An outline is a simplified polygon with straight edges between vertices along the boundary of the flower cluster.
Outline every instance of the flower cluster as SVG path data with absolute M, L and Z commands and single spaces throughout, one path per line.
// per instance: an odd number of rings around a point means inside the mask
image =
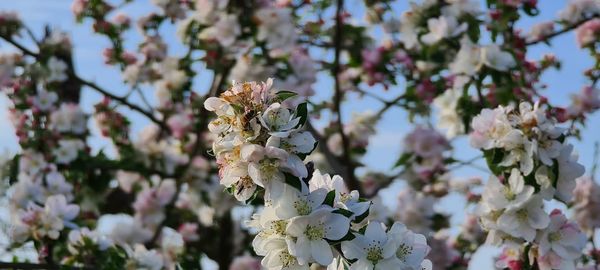
M 10 216 L 9 238 L 14 247 L 34 242 L 38 247 L 39 261 L 48 263 L 55 259 L 55 250 L 61 250 L 61 261 L 68 265 L 79 266 L 90 264 L 102 269 L 118 269 L 127 265 L 134 267 L 145 265 L 154 269 L 172 268 L 178 263 L 185 248 L 183 235 L 189 241 L 198 241 L 194 236 L 199 220 L 187 219 L 189 225 L 181 233 L 174 229 L 180 224 L 164 225 L 167 206 L 172 207 L 181 186 L 166 175 L 172 175 L 176 167 L 188 162 L 188 155 L 181 153 L 179 131 L 184 130 L 185 110 L 173 115 L 167 125 L 173 136 L 166 139 L 156 132 L 146 132 L 134 144 L 129 138 L 129 122 L 123 115 L 113 109 L 113 101 L 108 97 L 95 106 L 95 118 L 101 135 L 111 138 L 120 154 L 127 156 L 137 153 L 136 157 L 124 163 L 110 159 L 101 151 L 94 153 L 86 140 L 95 130 L 87 128 L 90 116 L 79 104 L 79 93 L 67 84 L 73 77 L 69 58 L 63 57 L 70 52 L 70 41 L 65 34 L 53 31 L 39 45 L 58 54 L 35 62 L 32 58 L 13 54 L 0 55 L 2 91 L 12 100 L 9 116 L 13 123 L 22 151 L 12 159 L 12 168 L 7 175 L 11 182 L 6 194 Z M 210 169 L 197 156 L 190 166 L 199 173 Z M 144 174 L 148 168 L 164 170 L 161 176 Z M 115 206 L 119 208 L 125 207 L 131 215 L 112 210 Z M 150 240 L 156 247 L 144 247 Z M 206 175 L 185 177 L 205 179 Z M 99 262 L 109 262 L 103 266 Z M 190 187 L 184 191 L 195 190 Z
M 595 228 L 600 227 L 600 216 L 598 215 L 600 207 L 600 187 L 594 180 L 594 179 L 588 176 L 584 176 L 577 179 L 577 183 L 573 192 L 574 198 L 574 203 L 573 207 L 574 213 L 574 217 L 582 228 L 587 231 L 592 230 Z
M 340 176 L 331 176 L 315 170 L 311 177 L 302 159 L 316 147 L 316 142 L 310 133 L 301 130 L 306 118 L 306 103 L 301 103 L 294 109 L 288 108 L 280 103 L 294 95 L 290 92 L 274 92 L 271 79 L 264 83 L 249 82 L 236 83 L 219 97 L 210 98 L 205 101 L 206 110 L 215 112 L 218 117 L 209 123 L 210 131 L 217 136 L 213 144 L 213 152 L 217 159 L 221 184 L 240 201 L 253 201 L 261 194 L 266 204 L 260 213 L 254 215 L 248 225 L 258 232 L 252 243 L 255 252 L 263 258 L 262 265 L 268 269 L 308 269 L 312 263 L 337 269 L 338 264 L 350 265 L 350 269 L 416 269 L 429 263 L 423 260 L 429 250 L 424 236 L 413 233 L 397 222 L 386 232 L 383 224 L 372 220 L 366 227 L 354 229 L 369 214 L 370 202 L 360 199 L 357 190 L 349 191 Z M 334 259 L 333 247 L 341 244 L 341 251 L 336 251 L 341 257 Z
M 544 211 L 544 201 L 555 199 L 565 202 L 571 201 L 576 178 L 584 174 L 584 169 L 573 153 L 573 146 L 565 142 L 564 130 L 556 125 L 556 119 L 546 117 L 546 111 L 538 102 L 534 106 L 525 102 L 520 104 L 518 109 L 511 106 L 482 110 L 481 114 L 473 119 L 470 137 L 471 145 L 483 150 L 489 166 L 494 174 L 488 181 L 483 192 L 478 212 L 482 226 L 488 231 L 488 241 L 495 244 L 508 244 L 508 249 L 498 262 L 506 266 L 510 264 L 526 262 L 520 254 L 525 253 L 536 260 L 540 269 L 565 269 L 564 265 L 573 265 L 580 255 L 586 243 L 586 237 L 576 223 L 568 221 L 560 211 L 556 210 L 549 215 Z M 516 252 L 516 259 L 509 255 Z M 534 263 L 532 258 L 528 263 Z
M 435 130 L 430 128 L 417 127 L 404 138 L 404 147 L 403 152 L 395 166 L 404 166 L 401 177 L 410 183 L 413 188 L 417 190 L 422 190 L 429 193 L 438 193 L 438 195 L 445 195 L 446 185 L 443 180 L 446 176 L 447 170 L 446 165 L 449 161 L 446 154 L 450 148 L 450 144 L 446 138 Z
M 81 208 L 75 201 L 74 175 L 70 175 L 63 169 L 82 157 L 87 156 L 88 149 L 82 137 L 88 132 L 86 125 L 87 117 L 78 104 L 67 102 L 59 103 L 56 91 L 59 83 L 65 80 L 67 64 L 62 60 L 52 57 L 35 65 L 29 65 L 25 59 L 12 54 L 1 54 L 0 59 L 2 73 L 0 77 L 2 89 L 13 101 L 9 116 L 17 130 L 17 136 L 24 150 L 18 158 L 14 172 L 9 175 L 13 183 L 7 191 L 12 229 L 11 235 L 16 244 L 32 239 L 43 242 L 60 239 L 62 231 L 78 227 L 74 221 L 80 213 Z M 55 40 L 49 38 L 44 45 L 60 47 L 69 40 L 59 38 Z M 17 70 L 21 70 L 23 78 L 17 80 Z M 33 83 L 36 79 L 40 83 Z

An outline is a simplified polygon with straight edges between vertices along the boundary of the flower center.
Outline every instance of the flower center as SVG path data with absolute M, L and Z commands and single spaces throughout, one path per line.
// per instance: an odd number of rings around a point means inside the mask
M 351 195 L 347 193 L 340 193 L 340 200 L 342 203 L 346 203 L 351 197 Z
M 323 227 L 322 225 L 324 224 L 321 224 L 317 225 L 307 225 L 305 233 L 305 234 L 310 241 L 316 240 L 323 239 L 325 235 L 325 232 Z
M 498 219 L 503 213 L 503 211 L 498 211 L 498 210 L 496 211 L 491 211 L 489 215 L 491 220 L 495 221 L 494 222 L 498 220 Z
M 401 244 L 396 253 L 396 256 L 402 261 L 406 261 L 406 257 L 411 254 L 412 254 L 413 248 L 413 247 L 407 245 L 403 243 L 404 244 Z
M 307 215 L 311 213 L 312 211 L 312 209 L 306 200 L 301 199 L 299 200 L 294 202 L 294 207 L 300 216 L 301 215 Z
M 283 236 L 285 236 L 285 230 L 287 225 L 287 221 L 283 220 L 279 220 L 275 221 L 271 221 L 269 224 L 268 228 L 266 228 L 258 233 L 257 237 L 259 237 L 265 239 L 274 235 Z
M 382 259 L 383 259 L 383 249 L 378 245 L 369 245 L 369 246 L 366 250 L 367 255 L 366 258 L 374 264 L 375 264 Z
M 261 166 L 261 170 L 265 175 L 265 180 L 267 181 L 271 179 L 278 171 L 279 166 L 279 162 L 276 161 L 278 160 L 270 159 L 266 159 L 260 162 Z
M 514 194 L 510 188 L 505 186 L 503 191 L 504 193 L 505 198 L 510 201 L 512 201 L 516 198 L 516 194 Z
M 526 221 L 528 214 L 526 209 L 520 209 L 516 211 L 516 216 L 518 220 L 522 222 Z
M 555 242 L 560 241 L 562 237 L 560 233 L 558 232 L 553 232 L 548 235 L 548 238 L 550 242 Z
M 294 145 L 293 145 L 290 143 L 286 141 L 282 140 L 281 140 L 279 148 L 280 148 L 289 152 L 291 152 L 292 149 Z
M 281 262 L 283 267 L 288 267 L 295 264 L 296 262 L 296 258 L 290 254 L 289 253 L 288 251 L 282 251 L 279 255 L 280 262 Z
M 287 225 L 287 221 L 283 220 L 279 220 L 277 221 L 273 221 L 272 226 L 273 230 L 275 233 L 283 236 L 285 233 L 285 232 Z

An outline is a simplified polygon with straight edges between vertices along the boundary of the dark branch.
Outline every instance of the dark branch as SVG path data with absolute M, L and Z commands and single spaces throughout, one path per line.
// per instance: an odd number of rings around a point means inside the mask
M 73 71 L 75 70 L 70 70 L 69 74 L 72 79 L 76 82 L 89 87 L 106 96 L 116 101 L 145 116 L 158 125 L 163 129 L 167 129 L 166 125 L 161 121 L 155 117 L 152 113 L 145 110 L 139 106 L 135 104 L 130 103 L 126 98 L 115 95 L 104 89 L 94 83 L 81 78 Z M 14 40 L 10 37 L 2 35 L 1 38 L 21 51 L 25 54 L 33 57 L 39 59 L 40 55 L 27 48 Z
M 403 99 L 405 98 L 405 95 L 401 95 L 390 101 L 384 101 L 384 107 L 383 107 L 378 111 L 376 115 L 377 119 L 380 119 L 384 113 L 395 105 Z
M 547 35 L 540 39 L 528 42 L 525 44 L 528 46 L 543 42 L 546 42 L 553 38 L 563 34 L 571 31 L 577 28 L 581 25 L 595 18 L 596 18 L 600 17 L 597 15 L 579 21 L 569 26 L 565 27 L 559 31 L 555 32 L 551 34 Z
M 67 269 L 71 270 L 88 269 L 93 269 L 91 268 L 81 268 L 61 265 L 47 264 L 25 263 L 16 263 L 0 262 L 0 269 L 29 270 L 38 270 L 45 269 L 50 270 Z
M 77 82 L 89 87 L 98 92 L 108 97 L 112 100 L 114 100 L 126 106 L 132 110 L 137 112 L 145 116 L 153 122 L 158 125 L 164 130 L 168 130 L 168 128 L 164 122 L 155 117 L 153 113 L 145 110 L 139 106 L 128 101 L 127 98 L 118 96 L 102 88 L 94 83 L 81 78 L 74 73 L 69 74 L 78 81 Z
M 7 42 L 21 51 L 25 54 L 37 58 L 39 55 L 36 53 L 28 49 L 22 45 L 15 41 L 10 37 L 4 36 L 5 35 L 0 35 L 0 38 L 4 39 Z
M 344 178 L 350 190 L 356 190 L 360 192 L 362 191 L 360 183 L 354 174 L 355 168 L 351 155 L 351 149 L 349 137 L 344 132 L 341 109 L 341 105 L 343 97 L 339 75 L 341 68 L 340 60 L 343 40 L 343 18 L 344 0 L 337 0 L 337 7 L 335 17 L 336 22 L 335 27 L 334 48 L 335 46 L 334 59 L 332 70 L 335 82 L 334 105 L 334 111 L 337 115 L 336 122 L 337 120 L 338 131 L 341 136 L 343 150 L 342 159 L 343 160 Z

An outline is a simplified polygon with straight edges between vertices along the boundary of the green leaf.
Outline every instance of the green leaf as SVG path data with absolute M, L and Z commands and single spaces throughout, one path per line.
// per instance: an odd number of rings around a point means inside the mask
M 340 214 L 345 216 L 349 218 L 354 214 L 353 212 L 345 209 L 340 209 L 342 208 L 338 209 L 337 209 L 333 211 L 333 213 Z
M 18 182 L 17 177 L 19 173 L 19 167 L 20 159 L 20 155 L 15 155 L 10 165 L 9 172 L 9 183 L 12 184 Z
M 503 171 L 498 164 L 503 160 L 504 156 L 503 152 L 499 150 L 494 148 L 495 149 L 488 150 L 484 150 L 484 156 L 486 160 L 488 166 L 492 172 L 496 175 L 500 175 Z
M 324 204 L 328 205 L 332 207 L 333 207 L 335 198 L 335 190 L 332 190 L 328 192 L 323 203 Z M 335 214 L 335 211 L 334 212 Z
M 352 221 L 355 223 L 359 223 L 363 221 L 363 220 L 369 216 L 370 210 L 370 206 L 369 209 L 359 216 L 355 217 L 356 218 Z
M 551 169 L 551 175 L 550 175 L 552 182 L 553 180 L 552 184 L 555 188 L 557 185 L 558 179 L 560 171 L 559 170 L 559 164 L 557 160 L 553 160 L 553 165 Z
M 532 16 L 537 16 L 539 14 L 539 10 L 534 6 L 528 4 L 524 4 L 523 9 L 523 10 L 527 15 Z
M 413 154 L 414 153 L 403 153 L 393 166 L 392 168 L 396 168 L 404 165 L 412 158 Z
M 449 228 L 450 224 L 449 221 L 449 217 L 443 214 L 437 213 L 432 217 L 430 218 L 432 222 L 432 223 L 431 227 L 436 231 L 443 230 L 441 229 Z
M 296 108 L 296 116 L 300 117 L 300 120 L 298 125 L 296 126 L 299 127 L 300 127 L 304 125 L 305 124 L 308 117 L 307 103 L 305 102 L 301 102 Z
M 290 98 L 292 98 L 298 96 L 298 94 L 294 92 L 290 91 L 280 91 L 276 93 L 276 99 L 277 101 L 282 102 Z
M 289 185 L 294 187 L 300 191 L 302 190 L 302 184 L 300 179 L 288 173 L 284 173 L 285 177 L 285 183 Z
M 331 243 L 340 243 L 340 242 L 353 240 L 355 237 L 355 235 L 349 230 L 347 234 L 343 237 L 341 239 L 333 241 L 328 241 Z
M 314 144 L 312 149 L 307 153 L 297 153 L 296 155 L 301 159 L 303 160 L 315 150 L 318 145 L 318 141 L 317 140 Z
M 245 204 L 248 205 L 253 204 L 251 205 L 256 205 L 257 202 L 262 201 L 259 195 L 259 189 L 258 189 L 256 190 L 255 190 L 251 197 L 245 201 Z

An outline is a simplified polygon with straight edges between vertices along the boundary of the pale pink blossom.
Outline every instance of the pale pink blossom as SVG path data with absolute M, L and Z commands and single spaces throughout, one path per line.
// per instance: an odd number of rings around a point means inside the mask
M 88 0 L 74 0 L 71 5 L 71 10 L 76 17 L 78 17 L 82 15 L 85 10 L 88 3 Z
M 598 40 L 600 36 L 600 18 L 596 18 L 586 22 L 580 26 L 576 30 L 576 34 L 577 42 L 580 47 L 585 47 L 592 44 Z
M 554 22 L 548 21 L 550 22 L 544 22 L 536 24 L 533 26 L 526 39 L 529 41 L 536 41 L 544 39 L 547 36 L 553 33 L 554 31 Z
M 577 179 L 577 183 L 573 192 L 574 196 L 574 203 L 573 207 L 575 215 L 574 217 L 582 228 L 589 230 L 600 227 L 600 187 L 590 176 L 585 176 Z
M 436 158 L 442 156 L 445 151 L 450 149 L 449 143 L 446 138 L 435 130 L 430 128 L 426 128 L 418 126 L 411 132 L 405 137 L 404 143 L 405 151 L 412 152 L 421 157 L 426 158 Z
M 188 114 L 184 112 L 176 114 L 175 114 L 171 116 L 167 119 L 167 124 L 171 130 L 172 133 L 174 137 L 180 139 L 184 137 L 189 129 L 191 128 L 192 121 L 192 117 Z
M 249 255 L 245 255 L 243 256 L 239 256 L 234 259 L 229 268 L 229 270 L 258 270 L 262 269 L 259 258 L 254 257 Z
M 178 229 L 178 231 L 182 236 L 184 241 L 189 242 L 197 241 L 199 239 L 198 230 L 198 225 L 199 224 L 195 223 L 186 222 L 186 223 L 181 224 Z

